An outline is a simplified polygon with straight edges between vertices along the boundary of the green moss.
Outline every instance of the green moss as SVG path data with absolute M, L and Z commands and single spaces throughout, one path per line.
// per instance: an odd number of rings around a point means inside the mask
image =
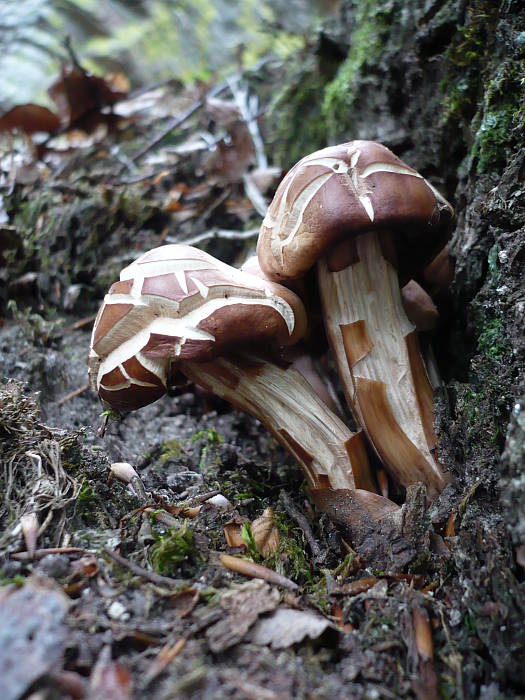
M 174 438 L 166 441 L 162 444 L 161 451 L 158 461 L 161 466 L 172 459 L 176 459 L 180 456 L 182 449 L 181 443 L 178 439 Z
M 196 432 L 191 438 L 191 445 L 201 441 L 207 442 L 202 448 L 199 463 L 199 468 L 203 471 L 205 470 L 210 454 L 210 450 L 224 442 L 223 436 L 218 433 L 213 429 L 207 429 Z
M 475 136 L 473 155 L 477 160 L 477 172 L 482 173 L 504 165 L 508 150 L 519 143 L 525 124 L 525 61 L 510 61 L 502 65 L 495 76 L 490 82 L 486 89 L 480 124 Z
M 58 332 L 63 320 L 55 317 L 53 310 L 48 311 L 49 319 L 45 318 L 39 314 L 31 311 L 32 308 L 20 309 L 15 300 L 10 299 L 7 304 L 7 309 L 12 315 L 13 319 L 19 323 L 25 336 L 33 345 L 40 346 L 49 346 L 61 336 Z
M 199 431 L 194 434 L 191 438 L 191 444 L 194 444 L 200 440 L 206 441 L 210 444 L 220 444 L 224 442 L 224 437 L 217 432 L 213 429 L 209 428 L 209 429 Z
M 22 587 L 26 582 L 26 578 L 20 574 L 18 574 L 10 578 L 0 576 L 0 586 L 14 585 L 18 587 Z
M 279 531 L 280 535 L 280 546 L 278 550 L 265 560 L 265 565 L 269 567 L 299 583 L 306 583 L 310 585 L 314 584 L 314 579 L 310 570 L 309 558 L 304 551 L 304 544 L 302 541 L 302 532 L 300 535 L 301 541 L 296 540 L 296 533 L 299 534 L 297 529 L 285 514 L 281 513 L 275 513 L 275 524 Z
M 103 508 L 100 507 L 100 503 L 93 485 L 84 477 L 82 480 L 75 504 L 75 515 L 79 518 L 83 524 L 94 525 L 106 524 L 106 517 Z
M 441 88 L 445 94 L 443 117 L 445 121 L 454 124 L 469 124 L 475 114 L 483 83 L 483 67 L 488 63 L 486 58 L 492 50 L 494 30 L 498 15 L 498 7 L 490 0 L 478 0 L 473 2 L 467 11 L 464 25 L 459 28 L 445 56 L 445 70 Z
M 181 564 L 195 555 L 193 544 L 193 533 L 186 523 L 180 528 L 173 528 L 163 535 L 156 535 L 157 539 L 151 550 L 151 561 L 154 571 L 160 574 L 167 575 L 173 575 Z
M 507 145 L 509 146 L 509 137 L 513 127 L 515 109 L 514 105 L 506 104 L 499 108 L 487 111 L 484 115 L 480 126 L 477 132 L 472 155 L 477 158 L 477 172 L 482 173 L 495 168 L 504 163 Z
M 325 89 L 322 110 L 322 114 L 327 121 L 329 133 L 350 122 L 351 114 L 359 96 L 358 91 L 358 85 L 365 67 L 377 64 L 382 55 L 385 39 L 390 32 L 392 19 L 392 9 L 391 4 L 379 4 L 374 0 L 361 0 L 355 4 L 355 23 L 350 38 L 350 47 L 347 57 L 339 69 L 335 78 Z
M 84 478 L 77 496 L 77 505 L 83 508 L 90 507 L 96 500 L 96 495 L 94 490 L 90 484 Z
M 500 17 L 499 7 L 490 0 L 475 0 L 468 9 L 464 26 L 460 27 L 446 55 L 444 75 L 441 87 L 444 93 L 443 108 L 443 120 L 452 126 L 471 130 L 474 140 L 471 153 L 478 174 L 500 168 L 504 164 L 508 149 L 517 144 L 525 124 L 525 91 L 523 51 L 511 60 L 498 62 L 498 47 L 495 43 L 496 27 Z
M 510 347 L 509 342 L 505 335 L 505 329 L 503 316 L 499 313 L 496 316 L 487 320 L 478 336 L 478 347 L 480 351 L 493 360 L 500 360 L 510 352 Z
M 319 149 L 326 145 L 327 134 L 326 121 L 322 112 L 321 96 L 327 79 L 315 58 L 310 55 L 301 54 L 303 60 L 298 60 L 284 81 L 284 85 L 271 106 L 268 117 L 269 128 L 268 135 L 271 140 L 271 150 L 276 162 L 287 168 L 299 160 L 306 154 Z M 330 77 L 333 71 L 329 71 Z

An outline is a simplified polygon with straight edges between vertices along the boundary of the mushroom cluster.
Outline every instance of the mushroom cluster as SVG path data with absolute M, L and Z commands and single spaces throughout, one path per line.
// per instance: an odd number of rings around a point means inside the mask
M 118 411 L 134 410 L 158 399 L 168 390 L 170 378 L 176 372 L 259 419 L 301 466 L 315 501 L 325 503 L 316 493 L 338 492 L 358 520 L 364 517 L 375 521 L 398 517 L 399 506 L 379 494 L 364 443 L 368 442 L 395 483 L 405 487 L 422 480 L 431 496 L 441 492 L 448 479 L 436 456 L 431 388 L 416 331 L 433 326 L 438 310 L 422 287 L 425 267 L 440 252 L 449 236 L 454 210 L 432 186 L 385 147 L 368 141 L 356 141 L 321 150 L 301 160 L 282 180 L 262 225 L 258 245 L 258 262 L 238 271 L 197 249 L 182 245 L 166 245 L 145 253 L 121 272 L 120 280 L 111 287 L 95 321 L 88 364 L 91 384 L 103 400 Z M 301 298 L 285 286 L 316 266 L 326 332 L 350 409 L 363 432 L 352 433 L 335 411 L 316 392 L 310 377 L 284 348 L 293 347 L 297 357 L 309 323 Z

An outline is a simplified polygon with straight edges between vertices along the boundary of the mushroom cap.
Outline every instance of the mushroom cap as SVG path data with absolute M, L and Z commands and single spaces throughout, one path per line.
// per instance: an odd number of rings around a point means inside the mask
M 122 411 L 133 410 L 159 399 L 167 391 L 167 373 L 171 363 L 178 360 L 207 361 L 233 347 L 255 343 L 282 346 L 294 344 L 305 334 L 307 324 L 305 311 L 301 301 L 293 292 L 274 283 L 240 271 L 217 260 L 203 251 L 185 245 L 166 245 L 147 252 L 121 271 L 119 282 L 112 285 L 95 320 L 88 363 L 91 385 L 112 408 Z
M 350 236 L 354 236 L 372 230 L 392 230 L 400 233 L 409 245 L 410 255 L 418 265 L 431 258 L 449 237 L 454 212 L 452 206 L 418 173 L 408 166 L 383 145 L 369 141 L 353 141 L 323 149 L 305 157 L 290 170 L 280 184 L 261 227 L 257 250 L 262 270 L 273 280 L 287 280 L 301 277 L 331 247 Z

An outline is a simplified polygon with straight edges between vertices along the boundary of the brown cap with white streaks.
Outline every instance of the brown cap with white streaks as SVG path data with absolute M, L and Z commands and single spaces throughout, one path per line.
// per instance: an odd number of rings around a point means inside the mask
M 202 251 L 185 245 L 166 245 L 147 252 L 122 271 L 118 282 L 112 286 L 105 298 L 94 325 L 88 362 L 91 385 L 109 405 L 120 411 L 134 410 L 155 401 L 165 393 L 169 364 L 175 361 L 205 361 L 239 346 L 257 343 L 275 347 L 295 344 L 306 332 L 306 314 L 300 299 L 288 289 L 228 266 Z
M 418 261 L 431 258 L 443 245 L 448 238 L 454 213 L 452 206 L 419 174 L 408 166 L 383 145 L 369 141 L 353 141 L 340 145 L 326 148 L 303 158 L 288 173 L 279 186 L 261 227 L 257 251 L 262 270 L 272 279 L 281 281 L 301 277 L 328 249 L 347 236 L 380 229 L 394 230 L 405 236 L 411 251 Z

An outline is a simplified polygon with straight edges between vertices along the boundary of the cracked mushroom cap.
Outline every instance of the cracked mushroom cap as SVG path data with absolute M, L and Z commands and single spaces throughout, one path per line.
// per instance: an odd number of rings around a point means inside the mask
M 91 385 L 112 408 L 121 411 L 133 410 L 154 402 L 166 392 L 169 366 L 174 361 L 207 361 L 231 348 L 252 344 L 274 347 L 292 345 L 304 335 L 307 323 L 305 310 L 299 298 L 288 289 L 228 266 L 202 251 L 185 245 L 166 245 L 147 252 L 122 271 L 119 282 L 112 285 L 95 320 L 88 363 Z
M 399 233 L 396 240 L 405 245 L 410 262 L 418 266 L 438 252 L 449 237 L 454 212 L 452 206 L 418 173 L 408 166 L 383 145 L 369 141 L 354 141 L 323 149 L 305 157 L 292 168 L 280 184 L 261 227 L 257 251 L 262 270 L 272 279 L 285 281 L 300 277 L 315 264 L 318 259 L 337 243 L 348 237 L 373 230 L 392 230 Z

